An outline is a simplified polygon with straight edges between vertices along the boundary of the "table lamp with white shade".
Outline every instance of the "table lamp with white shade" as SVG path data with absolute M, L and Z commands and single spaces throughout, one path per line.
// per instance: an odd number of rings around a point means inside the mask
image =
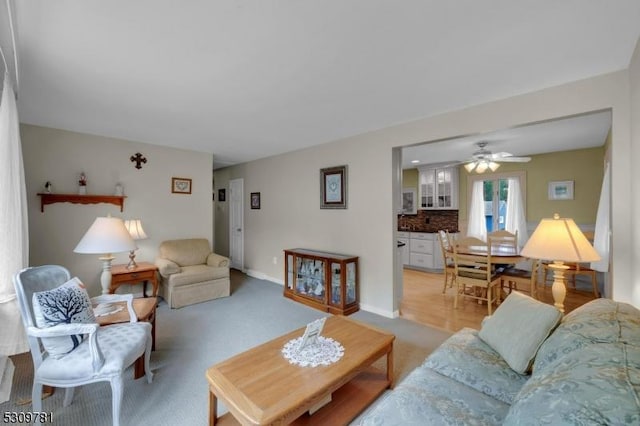
M 599 255 L 573 220 L 569 218 L 561 218 L 556 213 L 552 219 L 542 219 L 537 227 L 521 251 L 522 256 L 537 259 L 550 260 L 554 263 L 548 264 L 554 274 L 554 280 L 552 286 L 552 293 L 556 307 L 564 313 L 564 302 L 566 291 L 564 273 L 568 268 L 563 262 L 573 262 L 580 263 L 601 260 Z
M 103 263 L 103 270 L 100 278 L 102 290 L 102 294 L 108 294 L 111 281 L 111 263 L 114 258 L 112 254 L 134 250 L 137 248 L 135 242 L 127 230 L 122 219 L 108 216 L 110 217 L 97 217 L 73 251 L 77 253 L 90 254 L 102 254 L 99 258 Z
M 129 233 L 134 240 L 140 240 L 148 238 L 142 227 L 141 220 L 139 219 L 135 219 L 131 220 L 125 220 L 124 224 Z M 134 269 L 138 266 L 135 260 L 135 250 L 131 250 L 129 256 L 130 260 L 127 266 L 127 269 Z

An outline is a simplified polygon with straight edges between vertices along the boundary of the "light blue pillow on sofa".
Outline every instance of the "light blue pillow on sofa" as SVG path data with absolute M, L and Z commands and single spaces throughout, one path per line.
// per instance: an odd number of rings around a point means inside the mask
M 538 301 L 524 294 L 513 291 L 496 310 L 492 316 L 486 318 L 479 333 L 479 337 L 500 354 L 510 367 L 515 371 L 521 374 L 526 374 L 530 369 L 531 365 L 540 346 L 556 327 L 562 318 L 561 312 L 553 306 Z

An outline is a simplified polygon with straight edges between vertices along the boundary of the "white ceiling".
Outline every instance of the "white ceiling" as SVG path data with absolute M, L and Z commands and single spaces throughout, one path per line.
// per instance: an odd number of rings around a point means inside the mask
M 526 156 L 546 153 L 604 146 L 612 121 L 611 111 L 598 112 L 517 127 L 484 134 L 451 139 L 433 143 L 421 144 L 402 148 L 403 168 L 413 168 L 420 165 L 439 163 L 449 163 L 463 161 L 471 158 L 472 154 L 480 148 L 476 144 L 481 141 L 487 142 L 486 149 L 493 153 L 500 152 L 507 152 L 515 156 Z M 420 163 L 412 163 L 413 159 Z
M 14 1 L 20 70 L 19 107 L 21 122 L 212 153 L 216 166 L 233 164 L 282 153 L 453 110 L 588 77 L 627 68 L 640 32 L 640 0 L 561 0 L 307 0 L 218 0 L 214 1 L 138 0 L 34 0 Z

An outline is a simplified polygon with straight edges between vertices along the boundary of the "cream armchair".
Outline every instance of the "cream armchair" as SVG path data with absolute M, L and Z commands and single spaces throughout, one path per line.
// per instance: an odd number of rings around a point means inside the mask
M 162 242 L 159 248 L 159 254 L 155 261 L 161 277 L 160 294 L 167 302 L 171 308 L 177 308 L 230 295 L 230 285 L 229 258 L 212 253 L 207 239 L 182 239 L 180 240 L 170 240 Z

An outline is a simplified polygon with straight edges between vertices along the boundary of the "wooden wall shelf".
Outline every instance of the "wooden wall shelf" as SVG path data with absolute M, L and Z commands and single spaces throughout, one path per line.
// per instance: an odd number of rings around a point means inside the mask
M 68 194 L 61 194 L 39 193 L 37 194 L 41 199 L 41 212 L 44 212 L 44 206 L 50 204 L 65 202 L 69 202 L 75 204 L 91 204 L 106 203 L 113 204 L 120 207 L 120 211 L 123 212 L 124 200 L 127 196 L 105 195 L 90 195 Z

